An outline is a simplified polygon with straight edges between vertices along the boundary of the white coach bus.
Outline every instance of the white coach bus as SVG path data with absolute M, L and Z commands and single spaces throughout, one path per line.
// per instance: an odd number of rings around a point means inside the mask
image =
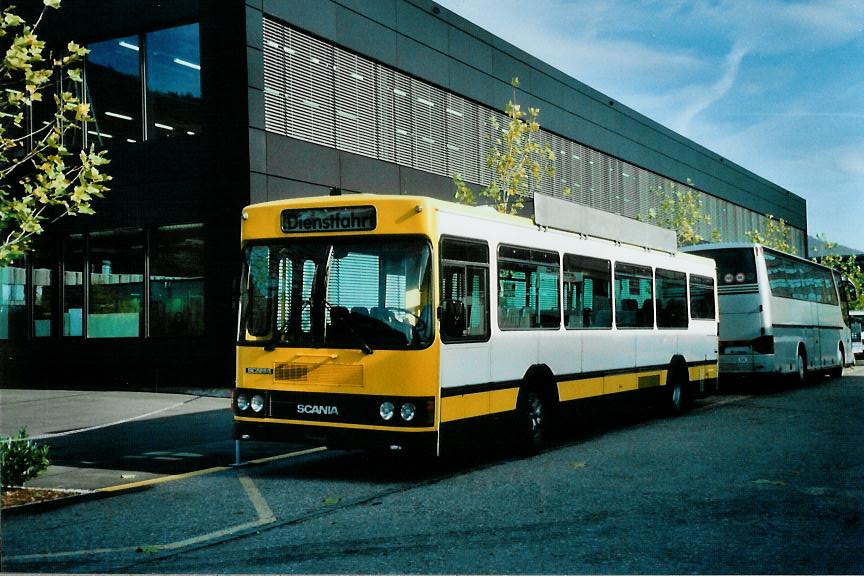
M 245 265 L 242 282 L 237 353 L 237 384 L 233 400 L 235 439 L 305 440 L 330 446 L 440 449 L 442 434 L 464 435 L 463 424 L 507 420 L 523 442 L 539 446 L 560 405 L 599 396 L 641 392 L 655 396 L 673 413 L 686 408 L 691 392 L 712 388 L 717 376 L 716 265 L 709 259 L 678 252 L 671 232 L 562 201 L 536 199 L 536 220 L 502 215 L 492 209 L 468 207 L 423 197 L 376 195 L 347 195 L 289 200 L 249 206 L 243 212 L 242 237 Z M 580 234 L 554 227 L 576 227 Z
M 811 373 L 842 375 L 844 367 L 852 363 L 851 334 L 846 307 L 848 287 L 855 288 L 829 268 L 805 259 L 757 244 L 741 243 L 724 243 L 687 247 L 682 250 L 714 259 L 717 263 L 718 291 L 720 314 L 720 377 L 762 374 L 789 374 L 802 384 Z

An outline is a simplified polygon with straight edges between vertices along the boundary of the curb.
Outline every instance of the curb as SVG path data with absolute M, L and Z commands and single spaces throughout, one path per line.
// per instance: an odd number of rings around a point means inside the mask
M 98 500 L 115 494 L 107 492 L 89 491 L 80 493 L 71 493 L 67 496 L 48 500 L 38 501 L 8 507 L 0 509 L 0 515 L 4 517 L 37 514 L 74 504 Z

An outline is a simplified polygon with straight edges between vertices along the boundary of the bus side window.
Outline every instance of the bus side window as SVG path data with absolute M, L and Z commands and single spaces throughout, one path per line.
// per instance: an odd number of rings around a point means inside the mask
M 447 326 L 441 325 L 442 341 L 448 342 L 486 341 L 490 338 L 488 277 L 489 257 L 488 245 L 484 242 L 446 237 L 441 240 L 441 286 L 442 310 L 449 307 L 444 302 L 461 302 L 465 321 L 459 324 L 465 328 L 459 333 L 447 332 Z
M 558 253 L 554 252 L 501 245 L 498 251 L 498 320 L 500 329 L 535 329 L 556 328 L 560 326 L 560 305 L 559 282 L 560 270 Z
M 657 268 L 656 273 L 655 287 L 656 295 L 657 317 L 657 324 L 659 328 L 684 328 L 688 327 L 687 308 L 686 274 L 682 272 L 661 269 Z
M 611 264 L 608 260 L 564 254 L 564 311 L 565 325 L 567 329 L 611 328 L 612 323 L 611 300 Z
M 700 319 L 715 320 L 714 291 L 714 280 L 709 277 L 700 276 L 695 274 L 690 276 L 689 286 L 690 288 L 690 297 L 691 317 L 694 319 Z
M 615 284 L 616 326 L 624 328 L 653 328 L 654 324 L 653 283 L 653 276 L 651 267 L 617 262 L 615 266 Z

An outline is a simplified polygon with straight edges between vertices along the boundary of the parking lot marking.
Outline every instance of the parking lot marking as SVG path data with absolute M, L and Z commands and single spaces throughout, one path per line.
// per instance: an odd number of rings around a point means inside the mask
M 276 518 L 266 501 L 252 480 L 246 474 L 240 474 L 238 478 L 256 512 L 257 520 L 247 522 L 184 539 L 171 542 L 146 546 L 147 550 L 156 552 L 177 550 L 185 547 L 203 543 L 246 531 L 276 522 Z M 88 555 L 107 554 L 125 552 L 140 552 L 144 547 L 130 546 L 125 547 L 67 551 L 50 553 L 13 556 L 7 557 L 7 561 L 27 561 L 57 559 Z M 222 468 L 226 471 L 231 468 Z
M 231 469 L 231 467 L 225 466 L 219 466 L 180 474 L 158 477 L 131 483 L 127 483 L 109 486 L 97 489 L 96 492 L 114 492 L 133 489 L 208 474 L 225 471 Z M 250 465 L 256 465 L 305 455 L 327 450 L 325 446 L 314 448 L 253 460 L 246 463 Z
M 275 516 L 264 498 L 252 480 L 246 474 L 240 474 L 239 479 L 248 497 L 252 503 L 260 521 L 275 521 Z
M 125 490 L 129 490 L 146 486 L 155 485 L 167 482 L 189 478 L 212 473 L 228 470 L 231 468 L 222 466 L 224 467 L 215 467 L 174 475 L 162 476 L 136 482 L 120 484 L 97 489 L 96 492 L 115 492 Z

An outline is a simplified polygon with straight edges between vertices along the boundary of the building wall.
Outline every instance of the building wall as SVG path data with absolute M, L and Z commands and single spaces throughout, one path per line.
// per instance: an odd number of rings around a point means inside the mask
M 433 177 L 415 175 L 416 168 L 352 159 L 338 150 L 324 150 L 319 146 L 298 145 L 297 161 L 288 160 L 282 149 L 295 143 L 283 143 L 266 124 L 267 102 L 273 95 L 265 92 L 265 76 L 269 75 L 263 31 L 265 17 L 344 51 L 357 54 L 389 70 L 395 70 L 443 92 L 466 98 L 489 111 L 501 111 L 511 96 L 510 79 L 517 75 L 522 83 L 517 97 L 522 105 L 541 108 L 540 123 L 551 136 L 592 148 L 611 160 L 634 166 L 683 184 L 689 182 L 707 194 L 709 212 L 712 199 L 719 199 L 720 219 L 724 209 L 734 205 L 759 214 L 771 214 L 797 228 L 803 250 L 806 213 L 804 200 L 711 152 L 545 64 L 444 9 L 411 0 L 394 0 L 370 4 L 339 0 L 283 2 L 247 1 L 247 39 L 249 44 L 250 140 L 253 144 L 252 198 L 260 200 L 303 194 L 339 185 L 349 189 L 414 192 L 419 184 L 427 194 L 451 198 L 453 187 L 448 175 Z M 374 182 L 363 176 L 369 173 L 382 173 Z M 745 226 L 732 224 L 730 229 L 740 234 Z M 319 158 L 319 165 L 309 166 L 307 158 Z M 745 212 L 734 219 L 753 221 Z
M 393 157 L 356 149 L 335 140 L 330 144 L 295 138 L 268 121 L 265 67 L 264 19 L 288 27 L 392 74 L 403 75 L 417 93 L 460 102 L 479 122 L 492 112 L 503 110 L 511 93 L 510 78 L 520 77 L 519 103 L 540 107 L 545 136 L 554 145 L 582 151 L 615 174 L 615 179 L 598 173 L 599 196 L 610 210 L 616 182 L 622 183 L 626 173 L 645 184 L 634 188 L 642 204 L 651 186 L 692 181 L 720 222 L 724 212 L 749 215 L 771 213 L 806 231 L 804 201 L 555 70 L 444 9 L 411 0 L 237 0 L 221 2 L 140 0 L 135 2 L 65 0 L 59 19 L 48 19 L 40 35 L 60 44 L 71 38 L 85 44 L 198 22 L 200 35 L 201 133 L 191 137 L 108 143 L 113 181 L 107 198 L 95 204 L 95 217 L 67 219 L 54 225 L 28 261 L 0 272 L 0 386 L 105 387 L 219 387 L 233 384 L 235 312 L 232 306 L 232 285 L 240 266 L 238 246 L 240 208 L 250 202 L 327 193 L 334 186 L 355 191 L 452 197 L 451 163 L 434 169 L 421 156 Z M 203 327 L 176 336 L 153 328 L 152 319 L 158 316 L 152 272 L 160 261 L 156 241 L 168 225 L 202 229 Z M 133 332 L 136 322 L 122 309 L 95 320 L 90 336 L 63 336 L 73 286 L 91 299 L 115 278 L 143 292 L 138 318 L 139 336 L 103 338 L 106 322 L 115 322 L 113 330 Z M 134 229 L 136 268 L 132 273 L 104 265 L 97 249 L 107 234 L 119 251 L 121 236 Z M 84 242 L 83 261 L 73 265 L 75 238 Z M 575 184 L 576 162 L 561 166 Z M 470 161 L 482 163 L 481 141 Z M 738 217 L 737 231 L 747 224 Z M 70 273 L 73 284 L 62 287 Z M 42 334 L 50 324 L 52 336 Z
M 70 38 L 86 46 L 197 23 L 200 51 L 200 84 L 200 133 L 169 138 L 101 138 L 111 162 L 106 168 L 113 178 L 105 198 L 95 203 L 96 216 L 64 219 L 51 226 L 27 262 L 18 263 L 0 275 L 1 292 L 0 299 L 0 386 L 176 388 L 185 386 L 222 387 L 233 384 L 233 333 L 237 322 L 232 305 L 232 278 L 239 275 L 238 237 L 240 208 L 248 203 L 248 172 L 246 78 L 243 2 L 200 2 L 196 0 L 117 2 L 66 0 L 56 17 L 49 10 L 39 37 L 63 46 Z M 158 240 L 176 230 L 187 230 L 178 247 L 182 261 L 167 261 L 168 268 L 188 268 L 193 259 L 195 271 L 177 279 L 158 271 L 167 265 Z M 164 308 L 168 298 L 183 299 L 183 312 L 194 312 L 192 320 Z M 90 142 L 99 143 L 103 128 L 93 125 L 82 132 Z M 105 104 L 90 87 L 95 113 L 104 119 Z M 117 253 L 104 263 L 99 248 L 106 246 Z M 119 238 L 131 235 L 135 239 L 125 252 Z M 96 313 L 97 299 L 106 301 L 107 312 Z M 72 259 L 76 241 L 87 247 Z M 134 269 L 127 273 L 119 267 L 134 261 Z M 174 295 L 163 296 L 170 283 Z M 107 85 L 107 92 L 121 88 Z M 160 315 L 172 314 L 162 323 Z

